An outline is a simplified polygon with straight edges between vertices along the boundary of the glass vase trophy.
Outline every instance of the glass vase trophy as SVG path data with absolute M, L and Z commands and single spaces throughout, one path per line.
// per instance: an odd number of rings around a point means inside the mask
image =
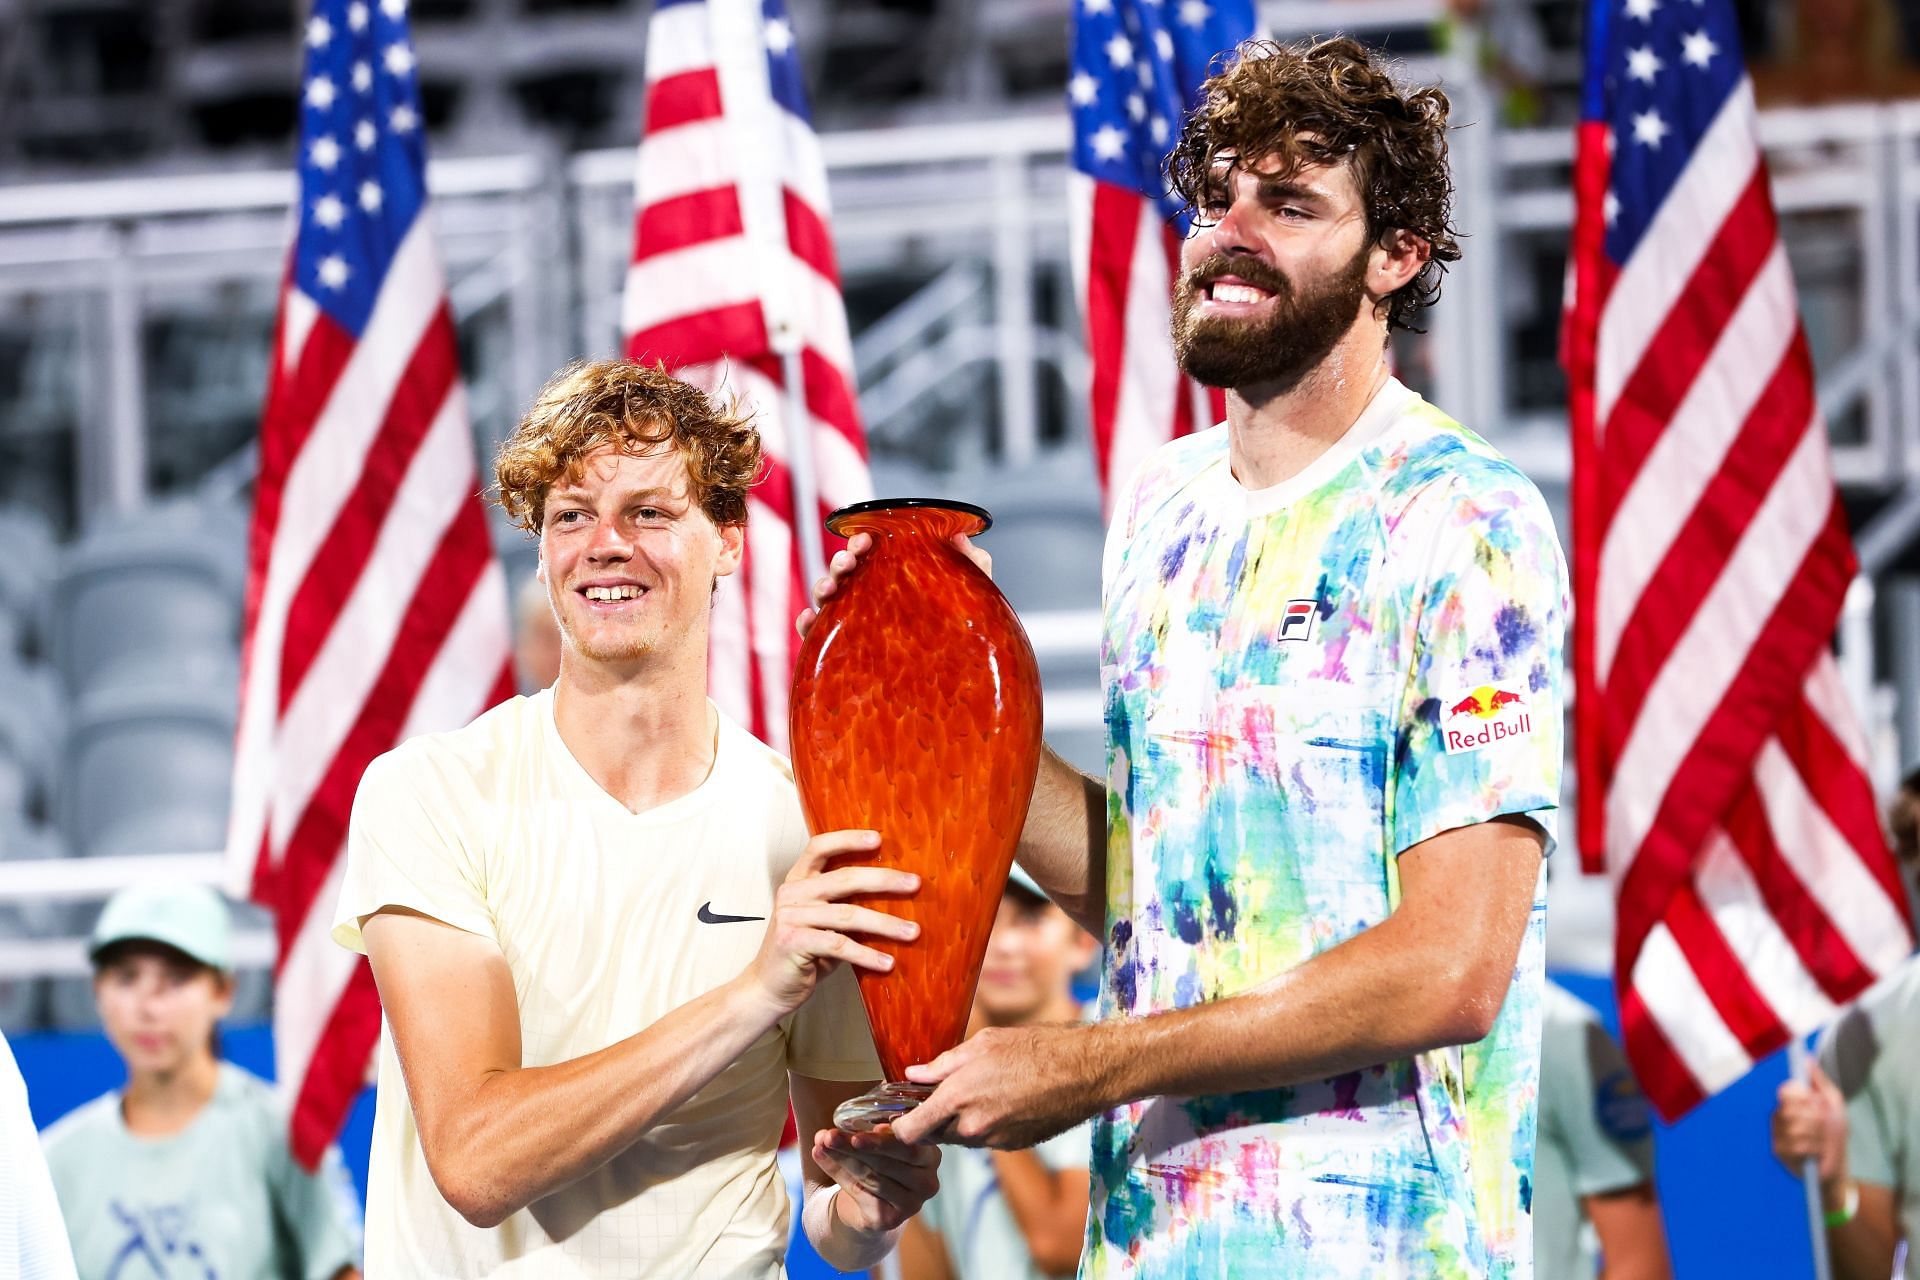
M 930 1061 L 962 1041 L 991 928 L 1032 795 L 1041 744 L 1041 695 L 1036 660 L 1018 619 L 991 579 L 951 543 L 955 534 L 979 534 L 992 523 L 986 511 L 964 503 L 917 499 L 864 502 L 835 512 L 826 523 L 836 535 L 871 534 L 875 544 L 858 569 L 825 604 L 797 654 L 790 708 L 791 754 L 803 807 L 810 830 L 873 829 L 882 834 L 877 862 L 919 874 L 922 888 L 913 896 L 868 895 L 862 904 L 921 924 L 912 942 L 862 938 L 896 960 L 890 972 L 855 970 L 886 1082 L 836 1109 L 835 1124 L 845 1131 L 869 1131 L 908 1112 L 933 1090 L 904 1080 L 905 1067 Z

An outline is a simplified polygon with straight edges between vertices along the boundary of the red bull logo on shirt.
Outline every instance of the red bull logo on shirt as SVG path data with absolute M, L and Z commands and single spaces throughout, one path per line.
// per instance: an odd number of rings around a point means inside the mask
M 1440 730 L 1448 753 L 1475 751 L 1499 742 L 1529 735 L 1533 728 L 1525 697 L 1519 693 L 1490 686 L 1481 686 L 1456 698 L 1443 700 L 1444 711 Z

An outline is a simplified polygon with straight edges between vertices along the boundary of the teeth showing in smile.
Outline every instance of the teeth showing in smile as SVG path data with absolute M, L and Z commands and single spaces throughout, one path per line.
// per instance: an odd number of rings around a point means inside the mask
M 642 592 L 638 586 L 629 584 L 620 586 L 605 587 L 601 586 L 592 586 L 585 588 L 584 594 L 591 600 L 613 601 L 638 598 Z
M 1216 301 L 1234 303 L 1258 303 L 1268 296 L 1264 291 L 1245 285 L 1222 283 L 1216 283 L 1211 286 L 1210 295 Z

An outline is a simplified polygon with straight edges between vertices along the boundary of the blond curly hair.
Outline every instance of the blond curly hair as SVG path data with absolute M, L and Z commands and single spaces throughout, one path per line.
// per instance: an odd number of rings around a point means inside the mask
M 736 402 L 723 405 L 700 389 L 670 376 L 663 367 L 622 360 L 571 363 L 550 379 L 494 460 L 495 496 L 514 524 L 536 536 L 542 527 L 546 497 L 555 485 L 576 477 L 587 454 L 608 444 L 638 456 L 667 443 L 678 450 L 686 464 L 696 502 L 717 525 L 745 524 L 747 491 L 761 477 L 762 441 L 747 412 Z

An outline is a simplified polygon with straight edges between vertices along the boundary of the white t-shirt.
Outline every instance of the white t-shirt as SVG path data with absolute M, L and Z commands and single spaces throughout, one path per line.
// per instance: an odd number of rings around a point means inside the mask
M 334 939 L 362 951 L 361 921 L 384 906 L 406 907 L 497 942 L 513 976 L 525 1067 L 575 1060 L 625 1038 L 743 971 L 765 937 L 759 920 L 702 919 L 768 916 L 776 888 L 803 850 L 807 835 L 788 763 L 722 715 L 713 770 L 693 792 L 636 816 L 595 783 L 558 737 L 550 690 L 504 703 L 460 731 L 415 738 L 371 764 L 356 796 Z M 468 1224 L 440 1196 L 426 1165 L 389 1029 L 382 1032 L 366 1228 L 369 1277 L 764 1277 L 782 1275 L 789 1203 L 774 1159 L 788 1104 L 788 1071 L 820 1079 L 877 1080 L 880 1072 L 852 974 L 842 968 L 797 1013 L 786 1018 L 704 1088 L 605 1167 L 485 1230 Z
M 963 1280 L 1041 1280 L 1042 1273 L 1033 1260 L 1031 1250 L 1006 1200 L 990 1152 L 973 1148 L 943 1147 L 939 1191 L 923 1206 L 922 1222 L 940 1235 L 953 1275 Z M 1033 1152 L 1049 1171 L 1087 1170 L 1090 1147 L 1090 1126 L 1084 1123 L 1035 1146 Z

